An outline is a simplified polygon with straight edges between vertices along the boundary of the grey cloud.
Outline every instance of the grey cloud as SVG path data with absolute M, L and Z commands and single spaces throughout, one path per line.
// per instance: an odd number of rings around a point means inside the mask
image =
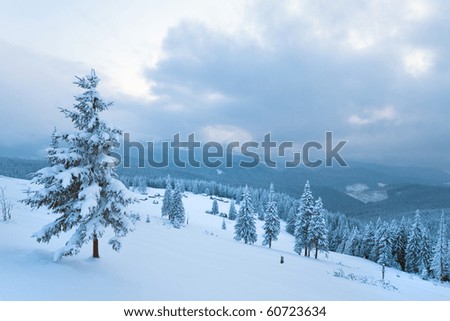
M 285 16 L 287 12 L 268 6 L 253 8 L 251 16 L 265 36 L 263 47 L 256 41 L 246 41 L 212 30 L 198 22 L 186 21 L 169 31 L 163 48 L 168 57 L 147 73 L 147 77 L 157 84 L 153 92 L 164 98 L 159 103 L 164 114 L 172 113 L 165 106 L 178 105 L 184 107 L 175 113 L 182 119 L 173 119 L 169 126 L 197 129 L 212 123 L 232 124 L 250 131 L 256 138 L 271 130 L 279 139 L 292 139 L 300 142 L 311 139 L 322 139 L 325 131 L 332 130 L 338 137 L 350 139 L 346 150 L 350 157 L 402 162 L 408 164 L 448 167 L 450 143 L 437 137 L 450 135 L 450 130 L 444 120 L 449 114 L 447 107 L 449 82 L 447 69 L 440 60 L 425 76 L 415 78 L 404 72 L 400 49 L 425 46 L 419 36 L 422 25 L 429 30 L 433 29 L 433 22 L 409 23 L 402 35 L 384 39 L 371 48 L 361 51 L 336 47 L 336 43 L 344 40 L 345 32 L 339 29 L 333 39 L 315 42 L 311 37 L 310 22 Z M 366 126 L 354 126 L 347 121 L 351 115 L 364 114 L 364 110 L 376 110 L 392 105 L 396 113 L 395 119 L 381 119 Z M 441 55 L 447 52 L 447 38 L 438 37 L 427 42 L 427 46 Z M 199 98 L 201 94 L 208 91 L 219 92 L 229 98 L 220 103 L 210 103 Z M 336 15 L 332 15 L 324 24 L 338 23 Z M 449 23 L 440 20 L 436 23 L 442 28 Z
M 86 73 L 89 69 L 81 64 L 67 62 L 43 55 L 37 54 L 23 48 L 10 45 L 0 41 L 0 86 L 1 90 L 0 99 L 0 147 L 4 155 L 25 156 L 38 155 L 46 145 L 42 144 L 49 141 L 50 134 L 55 126 L 61 129 L 69 128 L 69 124 L 58 110 L 58 107 L 69 107 L 73 104 L 74 86 L 74 75 Z
M 324 6 L 324 1 L 300 1 L 304 6 L 298 14 L 283 7 L 288 1 L 252 1 L 246 13 L 246 24 L 240 34 L 229 34 L 212 29 L 198 21 L 184 21 L 169 30 L 163 45 L 164 57 L 154 68 L 145 71 L 146 77 L 153 82 L 152 93 L 160 98 L 156 101 L 146 102 L 124 96 L 114 96 L 115 105 L 105 115 L 108 120 L 132 135 L 132 139 L 168 139 L 176 133 L 200 133 L 203 128 L 217 124 L 224 128 L 228 125 L 238 126 L 260 140 L 269 130 L 276 140 L 293 140 L 299 144 L 311 139 L 322 140 L 326 131 L 334 131 L 336 139 L 349 139 L 345 151 L 347 158 L 449 168 L 450 133 L 448 103 L 450 97 L 449 38 L 448 4 L 444 1 L 430 0 L 438 9 L 432 19 L 404 19 L 405 1 L 388 1 L 376 7 L 373 1 L 350 1 Z M 54 126 L 65 128 L 70 126 L 55 107 L 72 105 L 76 89 L 72 84 L 73 76 L 86 74 L 91 66 L 68 62 L 37 54 L 0 42 L 0 84 L 2 91 L 0 98 L 0 128 L 1 134 L 0 147 L 14 150 L 14 146 L 35 145 L 36 151 L 47 138 Z M 432 51 L 435 60 L 431 69 L 424 76 L 414 77 L 405 72 L 402 59 L 404 50 L 424 49 Z M 350 35 L 356 29 L 363 40 L 374 32 L 374 43 L 358 51 L 347 47 Z M 373 117 L 375 112 L 391 105 L 396 117 Z M 358 125 L 348 121 L 352 115 L 365 119 L 372 117 L 373 121 Z

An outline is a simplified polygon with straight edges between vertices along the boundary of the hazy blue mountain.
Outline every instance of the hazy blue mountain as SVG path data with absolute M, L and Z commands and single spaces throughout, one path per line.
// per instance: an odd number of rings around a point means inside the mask
M 169 174 L 173 177 L 210 180 L 234 186 L 241 186 L 248 184 L 254 187 L 267 188 L 272 181 L 277 191 L 286 193 L 295 197 L 300 197 L 305 181 L 309 180 L 315 197 L 321 196 L 326 208 L 335 212 L 341 212 L 351 216 L 371 219 L 378 216 L 398 217 L 400 214 L 411 213 L 417 209 L 428 210 L 450 208 L 450 186 L 446 183 L 450 182 L 450 174 L 441 170 L 425 168 L 380 165 L 358 162 L 350 162 L 348 167 L 336 167 L 312 169 L 301 167 L 291 169 L 269 168 L 263 164 L 253 168 L 240 168 L 237 163 L 245 158 L 234 156 L 234 168 L 209 168 L 205 167 L 195 168 L 188 166 L 183 169 L 172 164 L 165 168 L 151 168 L 147 165 L 143 168 L 137 168 L 137 160 L 133 158 L 131 168 L 118 167 L 118 175 L 158 177 L 165 176 Z M 29 178 L 29 174 L 45 166 L 47 162 L 43 159 L 35 160 L 0 157 L 0 175 L 22 178 Z M 370 197 L 356 199 L 354 194 L 350 193 L 348 188 L 356 185 L 365 187 L 360 195 L 367 196 L 371 193 L 383 193 L 386 197 L 376 202 L 367 202 Z

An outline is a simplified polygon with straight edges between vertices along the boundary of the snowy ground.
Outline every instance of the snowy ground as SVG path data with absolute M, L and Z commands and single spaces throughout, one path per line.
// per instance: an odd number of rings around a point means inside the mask
M 370 261 L 331 252 L 327 258 L 322 255 L 319 260 L 299 256 L 292 251 L 293 237 L 283 232 L 270 250 L 261 246 L 263 222 L 258 222 L 258 242 L 254 245 L 246 245 L 233 240 L 233 222 L 227 220 L 227 230 L 221 230 L 222 218 L 205 214 L 205 210 L 211 210 L 212 201 L 207 197 L 187 193 L 184 203 L 190 222 L 185 228 L 178 230 L 170 227 L 160 216 L 161 198 L 159 204 L 153 204 L 153 198 L 133 206 L 141 215 L 142 221 L 137 224 L 137 229 L 125 239 L 120 253 L 114 252 L 106 243 L 107 235 L 100 240 L 100 259 L 91 259 L 91 244 L 86 244 L 79 256 L 64 258 L 58 263 L 52 263 L 53 252 L 63 245 L 68 235 L 54 240 L 49 244 L 38 244 L 30 235 L 55 218 L 44 210 L 32 212 L 17 200 L 24 198 L 23 190 L 27 187 L 28 181 L 0 177 L 0 186 L 6 187 L 6 196 L 14 202 L 13 219 L 10 223 L 0 222 L 0 300 L 450 300 L 450 288 L 389 268 L 386 272 L 386 278 L 390 285 L 385 289 L 380 282 L 381 271 L 378 265 Z M 220 212 L 228 212 L 228 203 L 219 202 Z M 164 193 L 160 190 L 150 189 L 149 194 Z M 151 223 L 144 223 L 147 213 L 151 218 Z M 285 259 L 285 264 L 279 264 L 281 254 Z M 342 273 L 346 278 L 334 276 Z

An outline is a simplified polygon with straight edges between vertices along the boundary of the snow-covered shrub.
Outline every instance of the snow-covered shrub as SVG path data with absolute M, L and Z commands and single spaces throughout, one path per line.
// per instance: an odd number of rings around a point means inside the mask
M 10 221 L 12 217 L 11 214 L 13 206 L 11 202 L 6 199 L 5 193 L 6 187 L 0 187 L 0 205 L 2 216 L 3 221 Z

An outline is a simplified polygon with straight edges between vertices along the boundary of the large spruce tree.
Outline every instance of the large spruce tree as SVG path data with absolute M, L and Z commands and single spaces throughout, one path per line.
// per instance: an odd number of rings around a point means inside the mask
M 275 196 L 274 187 L 271 183 L 268 197 L 268 201 L 266 207 L 264 220 L 265 222 L 263 226 L 264 232 L 263 240 L 262 244 L 263 246 L 267 245 L 270 249 L 272 245 L 272 242 L 277 240 L 280 232 L 280 220 L 278 216 L 278 211 L 277 204 L 275 200 Z
M 237 216 L 237 212 L 235 206 L 235 201 L 233 200 L 231 200 L 229 209 L 228 218 L 230 220 L 236 220 Z
M 93 256 L 99 258 L 98 239 L 104 235 L 106 228 L 111 227 L 115 235 L 108 242 L 116 252 L 121 248 L 120 239 L 133 229 L 137 216 L 127 210 L 127 206 L 137 200 L 117 178 L 114 168 L 115 159 L 108 155 L 112 146 L 117 146 L 121 134 L 120 130 L 110 127 L 100 119 L 99 113 L 107 109 L 111 104 L 103 101 L 96 89 L 99 79 L 92 70 L 90 75 L 77 79 L 75 84 L 85 91 L 80 95 L 75 97 L 76 103 L 72 110 L 66 109 L 61 109 L 62 113 L 73 122 L 76 131 L 72 133 L 53 133 L 51 146 L 47 149 L 48 166 L 36 172 L 32 181 L 32 188 L 28 192 L 28 196 L 23 202 L 33 208 L 45 207 L 58 216 L 55 221 L 45 226 L 39 231 L 33 234 L 38 242 L 49 242 L 51 238 L 74 229 L 75 231 L 65 245 L 54 254 L 54 260 L 58 261 L 64 256 L 70 256 L 78 253 L 83 244 L 93 241 Z
M 172 193 L 171 205 L 169 213 L 169 220 L 175 228 L 180 228 L 184 225 L 186 217 L 185 212 L 185 211 L 182 199 L 183 197 L 183 193 L 180 186 L 179 182 L 175 182 L 175 187 Z
M 168 176 L 167 180 L 166 187 L 162 203 L 161 212 L 161 216 L 164 217 L 169 217 L 170 212 L 171 208 L 172 196 L 172 189 L 170 176 Z
M 219 208 L 218 203 L 216 199 L 214 199 L 212 205 L 211 214 L 216 215 L 220 214 L 219 213 Z
M 407 242 L 405 260 L 406 271 L 412 273 L 420 273 L 424 272 L 427 266 L 428 262 L 426 260 L 428 255 L 424 255 L 427 250 L 426 238 L 426 231 L 421 221 L 421 217 L 419 211 L 417 210 L 415 215 L 414 222 L 410 229 Z
M 323 204 L 320 197 L 316 200 L 313 214 L 310 222 L 310 226 L 308 230 L 308 243 L 313 245 L 315 249 L 315 254 L 314 256 L 317 260 L 319 251 L 328 252 L 328 231 L 326 227 L 326 223 L 324 217 L 324 213 Z
M 304 191 L 301 197 L 296 219 L 294 237 L 295 235 L 295 242 L 294 251 L 299 254 L 304 250 L 304 256 L 310 256 L 310 244 L 308 244 L 308 237 L 311 218 L 313 214 L 314 210 L 314 199 L 310 187 L 309 181 L 307 181 L 304 187 Z
M 435 278 L 441 281 L 450 280 L 450 267 L 448 247 L 448 240 L 446 234 L 447 230 L 447 226 L 444 218 L 444 214 L 442 213 L 439 226 L 438 235 L 433 251 L 433 255 L 431 265 L 431 269 Z
M 393 227 L 394 232 L 393 236 L 393 240 L 392 249 L 395 260 L 403 271 L 405 270 L 405 263 L 406 249 L 408 238 L 408 228 L 406 220 L 403 216 L 402 219 L 397 227 Z
M 377 244 L 374 245 L 377 247 L 377 263 L 383 266 L 390 266 L 390 267 L 394 266 L 394 263 L 392 247 L 392 238 L 389 226 L 387 222 L 383 222 L 382 226 L 379 230 L 379 236 L 377 239 Z
M 252 200 L 250 192 L 247 186 L 244 189 L 242 199 L 235 226 L 235 235 L 234 239 L 238 241 L 242 239 L 244 240 L 245 244 L 252 244 L 257 241 L 256 224 L 255 225 L 254 209 L 252 204 Z

